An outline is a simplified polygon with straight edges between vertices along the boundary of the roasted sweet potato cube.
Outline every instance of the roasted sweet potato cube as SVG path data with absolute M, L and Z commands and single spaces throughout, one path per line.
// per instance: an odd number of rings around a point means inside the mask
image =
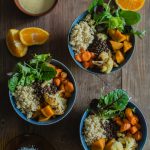
M 127 41 L 124 41 L 124 46 L 123 50 L 124 48 L 124 53 L 128 52 L 132 47 L 132 43 Z
M 138 130 L 139 129 L 135 126 L 132 126 L 130 129 L 131 134 L 135 134 Z
M 119 30 L 111 29 L 109 29 L 108 32 L 109 36 L 115 41 L 118 42 L 122 42 L 126 40 L 126 35 L 122 34 Z
M 108 141 L 105 147 L 105 150 L 111 150 L 111 148 L 113 144 L 116 140 L 114 139 L 112 139 Z
M 92 149 L 90 150 L 104 150 L 106 140 L 103 138 L 100 139 L 92 144 Z
M 130 129 L 131 128 L 131 124 L 129 123 L 123 123 L 120 128 L 120 132 L 124 132 Z
M 115 57 L 118 64 L 121 64 L 125 59 L 123 54 L 119 49 L 116 53 Z
M 124 46 L 123 43 L 121 43 L 110 40 L 111 45 L 113 50 L 114 50 L 115 53 L 117 49 L 118 50 L 119 50 Z
M 116 30 L 115 34 L 115 38 L 117 42 L 122 42 L 126 40 L 126 36 L 123 34 L 118 30 Z
M 126 41 L 128 41 L 129 43 L 130 39 L 130 35 L 126 34 L 125 37 L 126 35 Z
M 49 116 L 49 118 L 53 116 L 54 116 L 54 112 L 50 106 L 51 105 L 48 105 L 42 109 L 41 110 L 42 114 L 46 117 L 48 118 Z
M 108 29 L 108 33 L 111 38 L 113 39 L 114 35 L 115 37 L 116 30 L 114 29 Z
M 137 132 L 132 136 L 134 137 L 136 141 L 140 141 L 142 138 L 142 133 L 139 131 Z

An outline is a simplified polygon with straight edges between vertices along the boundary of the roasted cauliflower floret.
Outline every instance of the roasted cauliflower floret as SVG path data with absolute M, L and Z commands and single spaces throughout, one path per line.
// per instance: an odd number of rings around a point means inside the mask
M 98 58 L 99 58 L 99 61 L 93 61 L 92 63 L 97 66 L 101 69 L 101 72 L 108 73 L 110 73 L 112 71 L 114 64 L 114 62 L 111 56 L 112 55 L 108 53 L 103 51 L 104 52 L 101 52 Z
M 121 142 L 115 141 L 112 145 L 110 150 L 124 150 L 123 146 Z
M 65 111 L 67 107 L 67 100 L 60 95 L 63 93 L 59 92 L 53 95 L 50 95 L 47 93 L 44 94 L 44 98 L 45 100 L 51 107 L 54 111 L 55 115 L 60 115 L 64 114 Z
M 118 141 L 120 141 L 123 145 L 124 146 L 124 150 L 136 150 L 137 146 L 139 145 L 137 144 L 135 139 L 131 137 L 127 137 L 127 136 L 123 138 L 119 138 Z

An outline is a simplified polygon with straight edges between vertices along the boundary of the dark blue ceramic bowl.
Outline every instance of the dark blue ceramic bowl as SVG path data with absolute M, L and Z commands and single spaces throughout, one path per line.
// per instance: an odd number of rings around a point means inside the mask
M 32 124 L 39 125 L 51 125 L 56 123 L 60 121 L 68 115 L 72 109 L 75 102 L 76 98 L 77 89 L 76 82 L 71 72 L 65 65 L 58 61 L 54 59 L 53 59 L 51 63 L 56 66 L 61 68 L 66 72 L 67 72 L 69 79 L 74 85 L 75 89 L 74 93 L 73 93 L 71 98 L 68 101 L 67 108 L 64 114 L 60 116 L 58 116 L 55 118 L 48 120 L 50 121 L 43 122 L 39 122 L 35 120 L 31 119 L 27 119 L 26 115 L 23 114 L 16 106 L 16 104 L 15 99 L 11 93 L 10 91 L 9 93 L 10 101 L 13 107 L 13 108 L 18 115 L 23 119 L 28 122 Z
M 142 139 L 138 144 L 139 145 L 137 149 L 138 150 L 143 150 L 144 148 L 145 142 L 146 144 L 147 134 L 147 124 L 145 119 L 141 111 L 140 110 L 134 103 L 130 102 L 129 102 L 127 107 L 134 108 L 135 108 L 135 112 L 136 114 L 139 118 L 140 123 L 142 127 L 141 129 L 142 135 L 143 136 Z M 82 145 L 84 149 L 85 150 L 90 150 L 85 141 L 85 139 L 83 133 L 84 122 L 87 117 L 88 117 L 89 113 L 88 109 L 87 111 L 85 111 L 82 117 L 80 124 L 80 130 L 79 128 L 80 132 L 79 130 L 80 134 L 80 138 Z
M 75 56 L 75 54 L 73 50 L 71 45 L 70 44 L 70 35 L 72 30 L 74 26 L 84 19 L 85 17 L 88 13 L 88 11 L 83 12 L 80 16 L 79 16 L 75 19 L 70 28 L 68 35 L 68 47 L 70 54 L 72 58 L 78 66 L 84 70 L 90 72 L 88 73 L 97 74 L 105 74 L 101 72 L 100 73 L 99 69 L 85 69 L 80 62 L 76 61 Z M 123 68 L 121 67 L 124 67 L 130 59 L 134 51 L 135 41 L 135 36 L 133 36 L 135 35 L 131 36 L 131 40 L 133 45 L 132 49 L 127 53 L 125 57 L 125 61 L 121 64 L 120 63 L 119 67 L 115 68 L 112 68 L 114 69 L 110 72 L 114 72 L 119 70 Z M 129 26 L 125 28 L 128 30 L 131 30 L 132 28 L 133 27 Z

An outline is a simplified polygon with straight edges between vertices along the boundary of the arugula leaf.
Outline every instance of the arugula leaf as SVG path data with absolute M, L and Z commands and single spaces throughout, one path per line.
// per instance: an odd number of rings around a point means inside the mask
M 101 5 L 105 2 L 102 0 L 93 0 L 91 4 L 89 5 L 88 10 L 90 13 L 93 13 L 94 9 L 97 5 Z
M 110 13 L 110 8 L 109 4 L 105 3 L 101 4 L 103 5 L 103 7 L 105 10 L 106 11 Z
M 17 74 L 15 74 L 11 77 L 13 78 L 10 78 L 8 82 L 8 86 L 11 93 L 12 91 L 12 94 L 15 90 L 18 83 L 19 78 Z
M 129 25 L 127 26 L 138 24 L 136 23 L 140 22 L 141 18 L 141 15 L 139 13 L 131 11 L 126 11 L 122 10 L 122 12 L 121 10 L 119 14 L 120 16 L 120 17 L 124 18 L 124 19 L 126 23 L 126 25 Z

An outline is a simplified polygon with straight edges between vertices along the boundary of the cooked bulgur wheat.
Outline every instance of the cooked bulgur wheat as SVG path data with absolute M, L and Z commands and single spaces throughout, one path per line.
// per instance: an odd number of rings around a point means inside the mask
M 82 20 L 79 24 L 75 25 L 75 26 L 72 30 L 70 37 L 70 44 L 71 44 L 74 51 L 78 53 L 80 52 L 80 48 L 81 49 L 87 50 L 88 46 L 93 42 L 94 38 L 94 33 L 92 29 L 90 27 L 87 22 L 83 21 Z
M 40 104 L 39 99 L 34 93 L 36 91 L 31 87 L 33 86 L 18 86 L 14 94 L 14 95 L 16 102 L 17 108 L 20 109 L 22 113 L 26 114 L 28 119 L 32 117 L 33 113 L 34 112 L 38 110 Z
M 101 120 L 100 117 L 99 117 L 95 115 L 91 115 L 87 117 L 84 124 L 84 129 L 83 133 L 84 131 L 85 140 L 88 146 L 89 146 L 95 141 L 101 138 L 106 138 L 105 131 L 102 126 L 103 123 L 104 125 L 105 120 Z

